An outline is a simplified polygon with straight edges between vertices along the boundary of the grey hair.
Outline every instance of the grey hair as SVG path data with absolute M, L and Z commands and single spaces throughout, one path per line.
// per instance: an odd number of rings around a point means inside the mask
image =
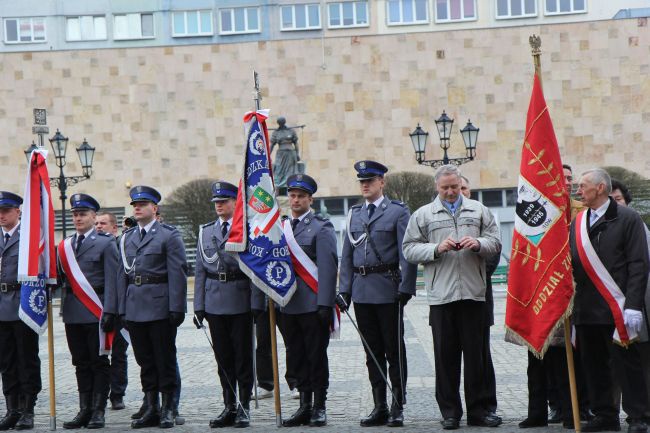
M 468 187 L 470 185 L 470 181 L 469 180 L 466 176 L 462 175 L 460 176 L 462 180 L 463 180 L 467 183 Z
M 456 165 L 449 164 L 441 166 L 436 172 L 435 175 L 435 182 L 437 183 L 440 177 L 450 175 L 454 175 L 458 177 L 460 181 L 460 179 L 462 175 L 459 169 Z
M 582 176 L 588 175 L 591 182 L 596 185 L 603 184 L 605 185 L 605 191 L 608 196 L 612 190 L 612 184 L 610 175 L 604 169 L 600 168 L 594 168 L 583 172 Z

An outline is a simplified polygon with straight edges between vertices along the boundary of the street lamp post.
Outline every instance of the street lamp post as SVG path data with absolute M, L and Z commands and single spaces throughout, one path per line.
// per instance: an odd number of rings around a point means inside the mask
M 57 129 L 56 133 L 53 137 L 49 139 L 53 150 L 57 166 L 60 169 L 59 176 L 50 178 L 50 185 L 58 188 L 60 192 L 62 219 L 62 232 L 64 239 L 66 236 L 66 225 L 65 202 L 67 198 L 66 192 L 68 188 L 80 182 L 90 178 L 92 174 L 92 166 L 95 148 L 89 145 L 85 138 L 80 146 L 76 148 L 82 168 L 82 176 L 65 176 L 63 168 L 66 164 L 66 158 L 67 146 L 69 139 L 66 137 Z M 34 142 L 24 151 L 29 162 L 32 151 L 39 147 Z
M 460 132 L 464 141 L 466 152 L 466 157 L 448 158 L 448 151 L 450 144 L 451 131 L 453 126 L 454 120 L 448 117 L 444 110 L 442 115 L 435 121 L 440 141 L 440 146 L 444 153 L 442 159 L 425 159 L 425 152 L 429 133 L 423 130 L 419 123 L 414 131 L 409 134 L 415 153 L 416 161 L 421 165 L 427 165 L 435 168 L 449 164 L 460 165 L 466 162 L 473 160 L 475 156 L 477 139 L 479 130 L 468 120 L 467 124 Z

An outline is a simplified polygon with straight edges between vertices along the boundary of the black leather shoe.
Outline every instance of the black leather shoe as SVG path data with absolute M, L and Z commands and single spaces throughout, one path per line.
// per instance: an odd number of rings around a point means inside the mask
M 548 419 L 548 423 L 550 424 L 554 424 L 561 423 L 562 421 L 562 413 L 560 409 L 551 408 L 549 411 Z
M 233 426 L 236 428 L 244 428 L 249 427 L 250 423 L 250 417 L 249 419 L 250 413 L 249 409 L 246 404 L 244 408 L 243 401 L 238 407 Z
M 467 426 L 498 427 L 502 422 L 502 418 L 498 416 L 490 414 L 491 415 L 485 415 L 482 417 L 473 418 L 468 417 L 467 422 Z
M 375 406 L 371 413 L 367 417 L 360 420 L 360 426 L 363 427 L 379 426 L 386 425 L 389 415 L 386 399 L 386 387 L 379 387 L 377 388 L 373 388 L 373 398 Z
M 231 426 L 234 424 L 237 412 L 236 407 L 233 405 L 225 407 L 221 414 L 217 418 L 210 420 L 209 425 L 212 428 L 221 428 Z
M 589 421 L 595 417 L 595 416 L 591 411 L 591 410 L 587 408 L 586 409 L 582 408 L 584 409 L 580 409 L 579 414 L 581 422 L 582 421 Z
M 300 391 L 300 405 L 296 412 L 290 417 L 282 422 L 283 427 L 293 427 L 305 425 L 309 425 L 312 414 L 312 400 L 313 392 L 304 392 Z
M 607 418 L 597 415 L 595 417 L 582 427 L 582 432 L 590 432 L 613 431 L 619 431 L 621 430 L 619 418 Z
M 87 429 L 97 429 L 105 427 L 105 410 L 107 402 L 107 399 L 105 395 L 97 393 L 93 397 L 93 406 L 92 415 L 87 425 Z
M 403 427 L 404 418 L 403 413 L 403 405 L 405 401 L 402 390 L 400 386 L 396 386 L 392 388 L 392 393 L 393 397 L 392 399 L 391 406 L 386 426 L 390 427 Z
M 29 430 L 33 429 L 34 425 L 34 407 L 37 399 L 36 395 L 22 395 L 22 412 L 21 416 L 17 422 L 14 427 L 15 430 Z
M 172 393 L 163 393 L 162 396 L 161 414 L 160 415 L 159 427 L 164 429 L 171 428 L 175 425 L 174 410 L 173 397 Z
M 20 399 L 19 395 L 13 394 L 5 396 L 6 400 L 7 412 L 4 417 L 0 421 L 0 431 L 3 431 L 11 429 L 14 427 L 20 418 L 22 413 L 20 407 Z
M 444 430 L 454 430 L 459 428 L 460 423 L 459 419 L 449 417 L 451 418 L 446 418 L 441 421 L 441 424 Z
M 325 403 L 326 399 L 327 391 L 326 389 L 320 389 L 315 391 L 314 392 L 314 403 L 310 420 L 309 421 L 309 425 L 312 427 L 319 427 L 326 426 L 327 422 L 326 407 Z
M 529 417 L 524 420 L 518 424 L 519 428 L 527 428 L 544 427 L 548 426 L 548 422 L 547 419 L 537 419 L 531 418 Z
M 136 429 L 151 427 L 155 427 L 159 426 L 160 420 L 160 414 L 159 397 L 157 391 L 152 391 L 150 392 L 146 392 L 145 396 L 146 400 L 146 408 L 141 418 L 134 420 L 131 424 L 131 428 Z
M 143 397 L 142 403 L 141 406 L 138 411 L 134 413 L 131 415 L 131 419 L 136 420 L 141 418 L 145 412 L 147 407 L 146 397 Z
M 647 431 L 647 426 L 645 422 L 640 420 L 638 420 L 633 421 L 628 421 L 629 423 L 628 429 L 628 433 L 646 433 Z
M 79 394 L 79 402 L 80 410 L 72 420 L 63 423 L 63 429 L 79 429 L 83 427 L 86 427 L 92 416 L 92 393 L 88 393 L 84 392 Z
M 111 398 L 110 396 L 111 405 L 111 409 L 114 410 L 121 410 L 125 409 L 125 405 L 123 400 L 123 396 L 112 396 Z

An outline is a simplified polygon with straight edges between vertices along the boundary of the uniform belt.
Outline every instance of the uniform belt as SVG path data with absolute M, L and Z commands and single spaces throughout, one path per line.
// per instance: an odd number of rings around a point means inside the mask
M 381 273 L 389 271 L 398 271 L 400 266 L 396 263 L 392 264 L 381 264 L 369 266 L 353 267 L 353 271 L 363 276 L 373 273 Z
M 243 272 L 239 271 L 232 271 L 230 272 L 220 272 L 216 273 L 206 272 L 207 278 L 220 281 L 221 282 L 226 282 L 238 280 L 243 280 L 249 278 Z
M 154 284 L 167 283 L 168 281 L 168 276 L 150 275 L 134 275 L 129 278 L 129 283 L 138 286 L 145 284 Z
M 21 283 L 16 282 L 14 283 L 0 283 L 0 293 L 6 293 L 12 291 L 17 291 L 21 289 Z

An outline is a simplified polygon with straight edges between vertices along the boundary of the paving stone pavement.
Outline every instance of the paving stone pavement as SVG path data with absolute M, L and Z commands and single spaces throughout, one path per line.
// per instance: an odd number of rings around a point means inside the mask
M 328 426 L 319 430 L 333 432 L 360 431 L 368 432 L 390 430 L 386 428 L 359 428 L 358 420 L 372 410 L 372 398 L 366 372 L 365 359 L 360 340 L 348 318 L 343 316 L 341 340 L 332 340 L 329 347 L 330 375 L 330 386 L 327 404 L 328 410 Z M 177 340 L 178 356 L 182 380 L 181 413 L 187 420 L 185 426 L 176 426 L 175 431 L 192 432 L 209 432 L 208 421 L 222 411 L 221 390 L 218 380 L 216 364 L 205 334 L 193 327 L 189 314 L 179 330 Z M 408 401 L 405 411 L 405 427 L 399 431 L 441 430 L 439 412 L 434 396 L 435 378 L 431 330 L 428 324 L 428 308 L 425 295 L 421 290 L 405 309 L 405 332 L 408 361 Z M 504 342 L 505 287 L 495 287 L 495 324 L 491 333 L 492 353 L 497 377 L 498 411 L 505 423 L 498 429 L 467 427 L 472 432 L 498 431 L 502 432 L 519 431 L 517 423 L 525 417 L 527 405 L 526 374 L 526 352 L 523 348 Z M 63 421 L 71 419 L 78 409 L 74 371 L 65 338 L 63 326 L 56 307 L 54 329 L 58 428 L 62 429 Z M 142 397 L 139 381 L 139 369 L 129 349 L 129 384 L 125 398 L 127 409 L 122 411 L 107 410 L 107 426 L 103 431 L 130 431 L 130 414 L 138 409 Z M 44 386 L 36 406 L 36 431 L 47 431 L 49 424 L 49 394 L 47 340 L 46 333 L 41 339 L 42 378 Z M 268 431 L 276 428 L 273 399 L 259 401 L 259 409 L 252 409 L 251 431 Z M 278 344 L 283 416 L 288 417 L 297 407 L 299 402 L 288 398 L 289 391 L 282 377 L 285 370 L 283 340 L 278 336 Z M 534 431 L 563 430 L 560 426 L 529 430 Z M 0 404 L 4 413 L 4 398 L 0 395 Z M 161 431 L 155 428 L 140 430 L 144 432 Z M 307 427 L 303 429 L 294 428 L 290 431 L 314 430 Z

